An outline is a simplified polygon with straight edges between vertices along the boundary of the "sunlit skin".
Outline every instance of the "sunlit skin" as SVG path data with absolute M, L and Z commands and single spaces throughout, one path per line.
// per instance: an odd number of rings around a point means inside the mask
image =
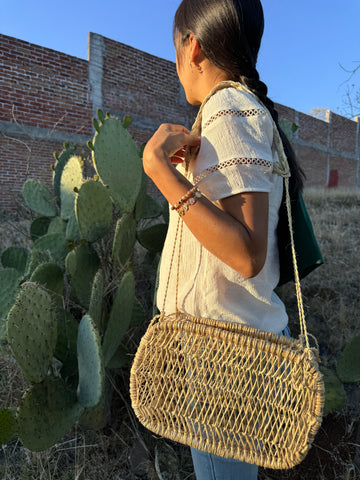
M 268 217 L 269 200 L 266 192 L 250 192 L 235 195 L 221 200 L 219 208 L 203 196 L 197 203 L 190 208 L 182 218 L 193 234 L 202 245 L 222 261 L 234 269 L 244 277 L 249 278 L 256 276 L 264 265 L 267 251 Z M 200 146 L 201 138 L 192 136 L 186 128 L 180 125 L 162 124 L 146 145 L 143 156 L 144 171 L 153 181 L 171 205 L 176 203 L 193 186 L 184 176 L 174 168 L 174 164 L 183 161 L 184 146 Z M 190 35 L 183 46 L 177 41 L 177 55 L 176 62 L 179 79 L 184 88 L 187 99 L 193 105 L 200 105 L 211 89 L 221 81 L 230 79 L 227 73 L 219 69 L 204 56 L 194 35 Z

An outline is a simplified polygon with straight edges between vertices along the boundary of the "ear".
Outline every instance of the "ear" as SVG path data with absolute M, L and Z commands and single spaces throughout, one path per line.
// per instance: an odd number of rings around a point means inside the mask
M 190 34 L 189 39 L 189 58 L 192 63 L 199 64 L 199 63 L 203 58 L 203 54 L 202 54 L 200 46 L 194 34 Z

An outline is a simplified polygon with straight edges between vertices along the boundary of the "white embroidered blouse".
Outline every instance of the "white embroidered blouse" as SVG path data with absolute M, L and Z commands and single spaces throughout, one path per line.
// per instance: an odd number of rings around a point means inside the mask
M 250 93 L 232 88 L 225 88 L 214 94 L 203 108 L 201 145 L 199 153 L 188 177 L 193 184 L 197 184 L 200 191 L 214 203 L 223 198 L 243 192 L 269 192 L 269 216 L 267 257 L 263 268 L 254 278 L 246 279 L 233 269 L 222 262 L 201 245 L 184 223 L 181 253 L 178 293 L 178 309 L 192 315 L 219 319 L 238 323 L 278 334 L 286 327 L 288 318 L 283 304 L 274 291 L 279 279 L 279 260 L 276 233 L 279 207 L 282 199 L 283 179 L 272 171 L 273 163 L 279 160 L 273 141 L 273 124 L 268 112 L 262 107 Z M 170 210 L 170 224 L 161 259 L 159 287 L 157 297 L 158 308 L 162 310 L 178 215 L 175 211 Z M 165 308 L 165 313 L 169 314 L 175 312 L 175 302 L 176 274 L 174 265 L 170 279 Z M 179 170 L 185 175 L 184 167 L 180 165 Z

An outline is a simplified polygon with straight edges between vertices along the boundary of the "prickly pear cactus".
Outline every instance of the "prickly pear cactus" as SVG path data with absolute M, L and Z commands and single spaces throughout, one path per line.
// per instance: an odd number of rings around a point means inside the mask
M 90 301 L 89 310 L 89 314 L 93 321 L 97 329 L 100 330 L 101 326 L 102 309 L 103 305 L 104 287 L 104 279 L 103 274 L 100 269 L 96 274 L 93 281 Z
M 31 237 L 33 241 L 46 234 L 48 230 L 49 225 L 51 221 L 51 218 L 44 216 L 42 216 L 37 218 L 31 223 L 30 230 Z
M 96 406 L 99 402 L 104 392 L 104 386 L 105 372 L 100 340 L 99 334 L 89 314 L 85 315 L 81 320 L 78 331 L 77 344 L 79 382 L 77 392 L 78 401 L 83 407 L 90 408 Z
M 107 327 L 105 333 L 102 346 L 105 364 L 106 366 L 110 361 L 118 348 L 123 337 L 130 324 L 132 316 L 133 308 L 135 297 L 135 280 L 132 272 L 127 272 L 123 277 L 119 287 L 116 292 Z
M 123 215 L 117 223 L 113 242 L 112 257 L 115 264 L 122 268 L 126 265 L 127 262 L 131 260 L 133 255 L 135 242 L 136 242 L 136 223 L 134 218 L 132 214 L 128 213 Z
M 55 153 L 56 162 L 53 168 L 53 181 L 54 191 L 57 198 L 58 203 L 61 204 L 61 190 L 60 192 L 61 177 L 65 166 L 69 159 L 74 155 L 75 151 L 75 147 L 71 147 L 69 144 L 65 143 L 64 148 L 60 155 L 58 157 Z
M 49 251 L 45 250 L 39 250 L 35 248 L 33 248 L 30 252 L 28 256 L 25 272 L 25 277 L 29 279 L 34 271 L 41 263 L 50 262 L 51 260 L 51 256 Z
M 13 247 L 4 252 L 1 259 L 4 269 L 0 270 L 0 339 L 7 337 L 12 352 L 24 375 L 32 384 L 20 405 L 16 419 L 17 434 L 26 447 L 37 452 L 56 443 L 76 421 L 94 428 L 101 428 L 109 418 L 110 391 L 104 388 L 105 368 L 120 368 L 128 363 L 131 358 L 127 348 L 127 330 L 142 324 L 146 317 L 143 306 L 135 296 L 135 281 L 133 271 L 138 272 L 145 263 L 151 269 L 157 257 L 154 253 L 161 249 L 167 226 L 162 224 L 139 230 L 142 220 L 164 215 L 163 206 L 146 194 L 147 180 L 141 164 L 141 154 L 126 129 L 131 122 L 131 117 L 124 117 L 122 122 L 98 111 L 99 121 L 93 121 L 96 132 L 93 142 L 89 142 L 97 175 L 88 181 L 83 179 L 82 160 L 74 155 L 76 149 L 67 145 L 56 161 L 53 171 L 54 193 L 38 180 L 28 180 L 23 187 L 23 194 L 27 204 L 40 216 L 33 221 L 30 228 L 33 247 L 29 252 Z M 0 410 L 0 441 L 7 441 L 14 433 L 14 421 L 10 410 Z M 137 239 L 151 252 L 142 260 L 134 255 Z M 114 213 L 119 215 L 119 209 L 121 214 L 112 243 L 105 235 L 112 231 Z M 151 267 L 147 258 L 152 259 Z
M 3 444 L 9 441 L 14 437 L 16 433 L 17 427 L 16 421 L 14 413 L 11 409 L 0 409 L 0 444 Z
M 104 236 L 109 229 L 112 221 L 113 211 L 113 205 L 106 188 L 99 182 L 92 180 L 90 180 L 83 183 L 76 197 L 75 208 L 76 216 L 81 238 L 91 242 L 95 242 Z
M 285 119 L 279 121 L 279 124 L 282 130 L 285 134 L 290 142 L 292 142 L 295 133 L 298 129 L 298 127 L 296 124 L 289 121 Z
M 27 391 L 21 404 L 20 405 L 17 419 L 18 427 L 18 435 L 23 445 L 33 451 L 41 451 L 50 447 L 60 440 L 74 424 L 78 419 L 83 411 L 83 408 L 77 401 L 75 392 L 70 389 L 62 379 L 49 377 L 40 383 L 34 385 Z
M 165 239 L 167 231 L 168 225 L 161 223 L 149 227 L 145 229 L 139 230 L 137 233 L 137 238 L 141 245 L 145 248 L 154 253 L 161 252 Z
M 51 233 L 43 236 L 37 239 L 34 243 L 34 249 L 50 253 L 51 258 L 56 262 L 63 263 L 64 260 L 68 252 L 67 242 L 64 233 Z
M 323 376 L 325 387 L 325 400 L 323 413 L 326 415 L 334 411 L 339 411 L 344 403 L 346 398 L 346 393 L 343 384 L 335 374 L 335 373 L 328 369 L 320 365 L 320 370 Z
M 58 217 L 54 217 L 50 222 L 48 227 L 47 234 L 59 233 L 60 234 L 64 235 L 66 231 L 67 222 L 65 222 L 62 218 Z
M 103 118 L 103 115 L 97 115 L 104 119 L 98 124 L 92 145 L 92 151 L 94 166 L 103 183 L 108 186 L 110 194 L 114 202 L 122 213 L 133 211 L 141 187 L 142 171 L 141 159 L 134 140 L 118 119 L 114 118 Z
M 27 250 L 21 247 L 15 246 L 11 246 L 4 250 L 1 255 L 1 262 L 4 268 L 12 268 L 16 269 L 19 273 L 23 275 L 25 271 L 28 254 Z
M 74 189 L 79 189 L 83 181 L 83 162 L 81 157 L 75 156 L 71 156 L 68 160 L 64 166 L 61 177 L 60 184 L 61 212 L 61 218 L 68 220 L 73 213 L 74 209 L 75 196 L 76 196 Z
M 69 312 L 61 309 L 56 310 L 57 330 L 58 331 L 56 347 L 54 353 L 55 357 L 62 362 L 61 372 L 61 376 L 65 379 L 69 377 L 76 376 L 78 372 L 77 349 L 77 339 L 79 323 L 75 319 Z
M 56 216 L 57 210 L 55 203 L 55 198 L 48 189 L 41 181 L 32 179 L 27 179 L 23 185 L 22 189 L 22 193 L 25 201 L 28 206 L 35 212 L 41 215 L 47 216 L 49 217 Z
M 87 245 L 81 245 L 77 247 L 68 254 L 65 261 L 66 271 L 70 279 L 71 286 L 80 304 L 88 309 L 90 301 L 93 280 L 96 273 L 100 266 L 100 260 L 94 248 L 90 245 L 86 244 Z
M 34 284 L 28 284 L 22 288 L 16 300 L 15 304 L 11 309 L 8 315 L 7 326 L 7 337 L 13 355 L 20 366 L 26 378 L 31 382 L 40 382 L 47 376 L 49 367 L 51 363 L 56 344 L 57 332 L 57 326 L 53 302 L 50 295 L 41 288 Z
M 40 264 L 34 271 L 31 276 L 30 281 L 44 286 L 53 299 L 55 303 L 62 304 L 62 300 L 64 285 L 64 280 L 63 273 L 59 265 L 49 262 Z
M 146 320 L 146 314 L 142 305 L 140 301 L 136 298 L 135 297 L 130 325 L 132 327 L 134 327 L 142 325 Z
M 340 357 L 337 366 L 337 373 L 340 379 L 344 382 L 360 382 L 360 333 L 357 333 L 350 342 L 345 348 Z
M 14 303 L 19 290 L 20 275 L 17 269 L 11 268 L 7 268 L 0 271 L 0 339 L 6 338 L 6 319 L 9 311 Z
M 65 235 L 67 240 L 73 241 L 78 240 L 80 240 L 80 234 L 77 221 L 76 219 L 75 210 L 74 210 L 73 214 L 72 214 L 67 223 L 66 233 Z

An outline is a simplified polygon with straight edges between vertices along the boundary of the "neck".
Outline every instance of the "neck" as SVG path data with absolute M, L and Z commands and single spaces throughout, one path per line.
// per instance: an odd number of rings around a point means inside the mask
M 199 65 L 196 79 L 194 83 L 194 89 L 196 92 L 196 103 L 191 102 L 194 104 L 202 104 L 204 100 L 215 87 L 219 83 L 224 81 L 231 80 L 230 75 L 217 67 L 207 60 L 203 60 Z

